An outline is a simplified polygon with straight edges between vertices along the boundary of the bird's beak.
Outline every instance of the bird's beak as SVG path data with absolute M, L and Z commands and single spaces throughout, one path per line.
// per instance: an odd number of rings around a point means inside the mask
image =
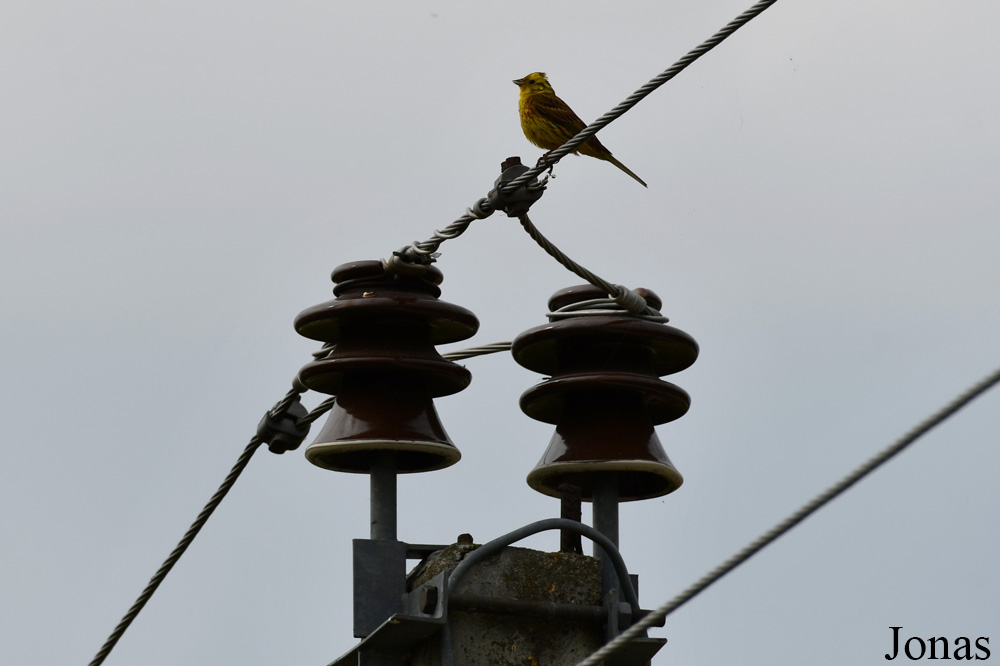
M 517 80 L 513 80 L 513 83 L 519 86 L 523 85 L 524 81 L 524 79 L 515 79 Z

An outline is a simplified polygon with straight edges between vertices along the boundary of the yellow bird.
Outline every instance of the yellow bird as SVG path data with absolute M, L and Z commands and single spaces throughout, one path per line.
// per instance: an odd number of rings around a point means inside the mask
M 539 71 L 513 81 L 520 88 L 519 107 L 521 126 L 526 138 L 535 145 L 548 151 L 556 149 L 585 128 L 585 124 L 564 101 L 557 97 L 545 74 Z M 610 162 L 630 176 L 645 187 L 646 183 L 617 159 L 613 157 L 611 152 L 594 136 L 579 146 L 575 153 L 581 154 Z

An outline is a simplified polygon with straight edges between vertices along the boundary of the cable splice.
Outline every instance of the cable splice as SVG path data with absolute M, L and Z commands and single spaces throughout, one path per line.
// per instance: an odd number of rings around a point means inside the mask
M 494 189 L 489 192 L 487 196 L 495 209 L 503 210 L 510 217 L 516 217 L 527 213 L 531 205 L 541 197 L 545 190 L 547 179 L 530 182 L 514 190 L 509 190 L 504 186 L 528 171 L 529 167 L 522 164 L 519 157 L 510 157 L 501 164 L 502 174 L 494 183 Z
M 626 309 L 610 298 L 591 299 L 565 305 L 546 314 L 550 321 L 579 317 L 598 315 L 619 315 Z M 633 314 L 636 318 L 657 323 L 669 323 L 669 318 L 661 314 L 654 315 L 648 314 L 641 314 L 637 315 Z M 636 293 L 645 299 L 649 297 L 648 290 L 637 289 Z
M 299 447 L 309 433 L 309 423 L 302 423 L 302 419 L 308 415 L 306 408 L 302 405 L 297 391 L 293 400 L 288 403 L 286 407 L 278 411 L 279 416 L 268 410 L 262 418 L 257 427 L 257 436 L 262 442 L 267 444 L 269 449 L 272 453 L 281 454 Z
M 406 270 L 406 265 L 428 265 L 434 262 L 439 255 L 437 250 L 443 242 L 457 237 L 466 231 L 473 221 L 487 218 L 496 211 L 490 200 L 484 197 L 475 202 L 471 208 L 467 208 L 465 214 L 442 230 L 435 230 L 431 238 L 422 242 L 415 241 L 409 245 L 397 250 L 385 263 L 387 270 L 395 272 L 402 272 Z

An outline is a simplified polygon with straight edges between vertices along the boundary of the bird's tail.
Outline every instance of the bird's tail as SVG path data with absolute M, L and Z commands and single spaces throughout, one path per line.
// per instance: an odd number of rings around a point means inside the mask
M 634 179 L 643 186 L 648 188 L 647 184 L 640 178 L 612 155 L 608 154 L 604 159 L 610 162 Z

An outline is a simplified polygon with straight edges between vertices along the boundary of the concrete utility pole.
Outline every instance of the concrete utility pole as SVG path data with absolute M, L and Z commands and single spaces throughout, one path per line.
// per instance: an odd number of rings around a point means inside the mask
M 528 416 L 557 426 L 552 442 L 526 480 L 533 489 L 562 500 L 562 518 L 543 520 L 477 546 L 467 534 L 449 546 L 398 542 L 396 524 L 396 474 L 431 471 L 455 464 L 462 456 L 448 437 L 433 406 L 433 399 L 463 390 L 472 378 L 466 369 L 440 357 L 434 345 L 463 340 L 475 334 L 479 323 L 470 311 L 438 300 L 443 274 L 429 264 L 401 272 L 375 260 L 340 265 L 333 273 L 335 300 L 307 309 L 295 319 L 300 334 L 335 345 L 329 353 L 302 368 L 298 379 L 308 388 L 338 396 L 325 427 L 305 452 L 310 462 L 327 469 L 371 476 L 371 538 L 354 540 L 354 633 L 361 643 L 332 663 L 341 666 L 572 666 L 645 615 L 618 547 L 618 503 L 662 496 L 676 490 L 684 481 L 663 450 L 653 426 L 681 417 L 691 404 L 687 393 L 658 377 L 683 370 L 696 360 L 699 346 L 687 333 L 665 325 L 664 317 L 631 314 L 609 303 L 602 290 L 589 286 L 562 289 L 549 302 L 551 322 L 519 335 L 511 349 L 517 363 L 551 377 L 523 394 L 520 407 Z M 631 643 L 607 662 L 620 666 L 646 665 L 667 640 L 645 637 Z M 546 553 L 514 547 L 515 542 L 546 529 L 562 531 L 562 552 Z M 580 522 L 580 501 L 593 503 L 593 528 Z M 579 554 L 580 536 L 594 542 L 594 558 Z M 653 292 L 638 290 L 655 311 L 661 304 Z M 418 563 L 407 573 L 407 560 Z

